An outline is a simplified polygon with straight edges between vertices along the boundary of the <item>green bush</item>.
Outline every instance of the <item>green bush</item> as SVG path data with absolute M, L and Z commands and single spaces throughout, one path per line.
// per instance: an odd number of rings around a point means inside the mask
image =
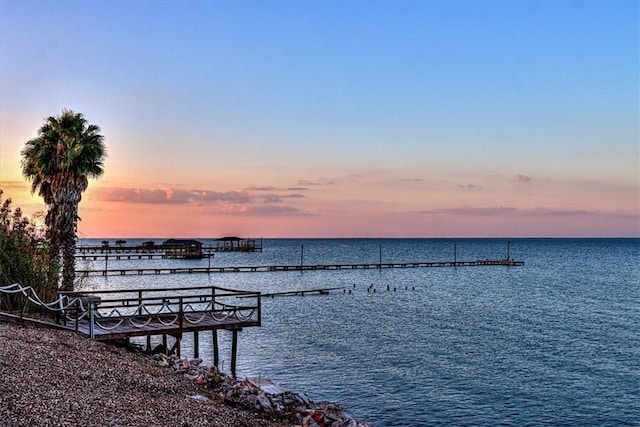
M 3 192 L 0 188 L 0 286 L 5 286 L 17 283 L 23 286 L 31 286 L 42 301 L 51 302 L 57 298 L 57 287 L 47 285 L 47 279 L 50 269 L 55 267 L 50 266 L 47 243 L 44 237 L 44 233 L 40 232 L 32 221 L 23 216 L 20 207 L 13 209 L 11 199 L 2 200 Z M 22 310 L 26 299 L 21 295 L 0 293 L 0 308 L 7 311 Z M 27 304 L 26 311 L 39 311 L 35 305 Z

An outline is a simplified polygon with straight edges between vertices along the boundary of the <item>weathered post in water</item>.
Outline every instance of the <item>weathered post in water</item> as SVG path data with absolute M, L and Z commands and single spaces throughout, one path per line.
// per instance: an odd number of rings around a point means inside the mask
M 454 245 L 454 267 L 457 266 L 457 246 L 455 242 Z

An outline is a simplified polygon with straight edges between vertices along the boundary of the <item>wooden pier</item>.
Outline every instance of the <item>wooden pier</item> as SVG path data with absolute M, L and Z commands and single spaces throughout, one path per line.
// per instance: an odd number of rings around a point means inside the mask
M 101 245 L 80 245 L 76 247 L 76 259 L 96 259 L 100 258 L 135 259 L 152 259 L 151 255 L 166 258 L 200 258 L 213 257 L 214 252 L 262 252 L 263 246 L 262 240 L 233 237 L 216 238 L 216 245 L 206 246 L 197 240 L 189 239 L 170 239 L 158 244 L 152 241 L 137 245 L 128 245 L 124 243 L 117 243 L 114 247 L 106 241 Z
M 272 298 L 278 296 L 294 296 L 317 295 L 329 295 L 330 291 L 337 290 L 341 290 L 346 291 L 349 287 L 342 286 L 340 287 L 320 288 L 316 289 L 298 290 L 293 290 L 276 292 L 266 293 L 261 293 L 261 297 L 270 297 Z
M 83 276 L 97 275 L 108 276 L 177 274 L 210 273 L 226 273 L 294 271 L 333 270 L 360 269 L 418 268 L 462 267 L 504 266 L 511 267 L 524 265 L 524 261 L 519 261 L 507 259 L 501 260 L 490 260 L 463 261 L 412 262 L 374 263 L 334 264 L 302 265 L 266 265 L 244 266 L 223 266 L 189 267 L 135 268 L 94 269 L 90 270 L 77 269 L 76 274 Z
M 65 299 L 66 308 L 61 319 L 67 326 L 96 340 L 106 341 L 126 339 L 143 336 L 147 337 L 147 351 L 151 351 L 151 336 L 161 336 L 163 344 L 162 351 L 175 353 L 180 357 L 180 347 L 183 334 L 192 332 L 194 357 L 199 357 L 199 331 L 211 331 L 213 343 L 213 358 L 215 367 L 219 365 L 218 330 L 229 330 L 232 334 L 231 372 L 235 377 L 237 354 L 237 333 L 246 327 L 261 326 L 261 302 L 260 293 L 234 290 L 218 287 L 190 287 L 183 288 L 112 290 L 81 292 L 61 292 Z M 176 339 L 173 348 L 169 350 L 167 340 L 168 335 Z
M 102 260 L 106 261 L 111 260 L 141 260 L 164 259 L 176 259 L 172 256 L 169 256 L 164 253 L 154 251 L 153 253 L 128 252 L 116 252 L 105 254 L 94 253 L 88 254 L 84 253 L 76 254 L 75 257 L 76 260 L 91 260 L 95 261 Z M 199 258 L 214 258 L 215 254 L 213 253 L 203 253 Z

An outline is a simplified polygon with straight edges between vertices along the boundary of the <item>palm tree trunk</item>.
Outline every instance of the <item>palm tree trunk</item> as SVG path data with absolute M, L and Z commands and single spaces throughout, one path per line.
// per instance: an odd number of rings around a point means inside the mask
M 67 193 L 68 197 L 61 210 L 62 217 L 60 222 L 61 228 L 61 244 L 63 267 L 62 283 L 61 290 L 66 291 L 73 291 L 75 278 L 75 262 L 76 232 L 78 204 L 80 197 L 80 192 L 71 190 Z
M 60 277 L 59 275 L 61 263 L 61 247 L 58 223 L 59 209 L 59 205 L 52 204 L 50 206 L 45 219 L 46 227 L 46 237 L 49 244 L 49 266 L 47 274 L 47 286 L 53 293 L 57 293 Z

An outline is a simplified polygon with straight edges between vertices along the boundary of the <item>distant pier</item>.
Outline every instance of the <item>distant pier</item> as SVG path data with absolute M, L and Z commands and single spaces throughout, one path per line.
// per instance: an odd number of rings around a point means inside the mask
M 510 259 L 496 260 L 484 259 L 486 260 L 464 261 L 409 262 L 373 263 L 337 264 L 295 265 L 266 265 L 244 266 L 218 266 L 196 267 L 126 268 L 96 269 L 76 269 L 76 273 L 83 276 L 97 275 L 108 276 L 177 274 L 214 273 L 233 273 L 256 272 L 301 271 L 327 270 L 372 269 L 409 268 L 469 267 L 504 266 L 508 267 L 523 266 L 525 262 Z
M 262 240 L 234 237 L 224 237 L 216 240 L 216 244 L 212 246 L 205 246 L 202 242 L 192 239 L 169 239 L 161 243 L 149 241 L 136 245 L 127 245 L 125 240 L 117 240 L 113 246 L 109 241 L 103 241 L 101 245 L 80 245 L 76 247 L 75 258 L 83 260 L 114 259 L 151 259 L 158 258 L 189 259 L 212 258 L 215 252 L 262 252 L 263 245 Z

